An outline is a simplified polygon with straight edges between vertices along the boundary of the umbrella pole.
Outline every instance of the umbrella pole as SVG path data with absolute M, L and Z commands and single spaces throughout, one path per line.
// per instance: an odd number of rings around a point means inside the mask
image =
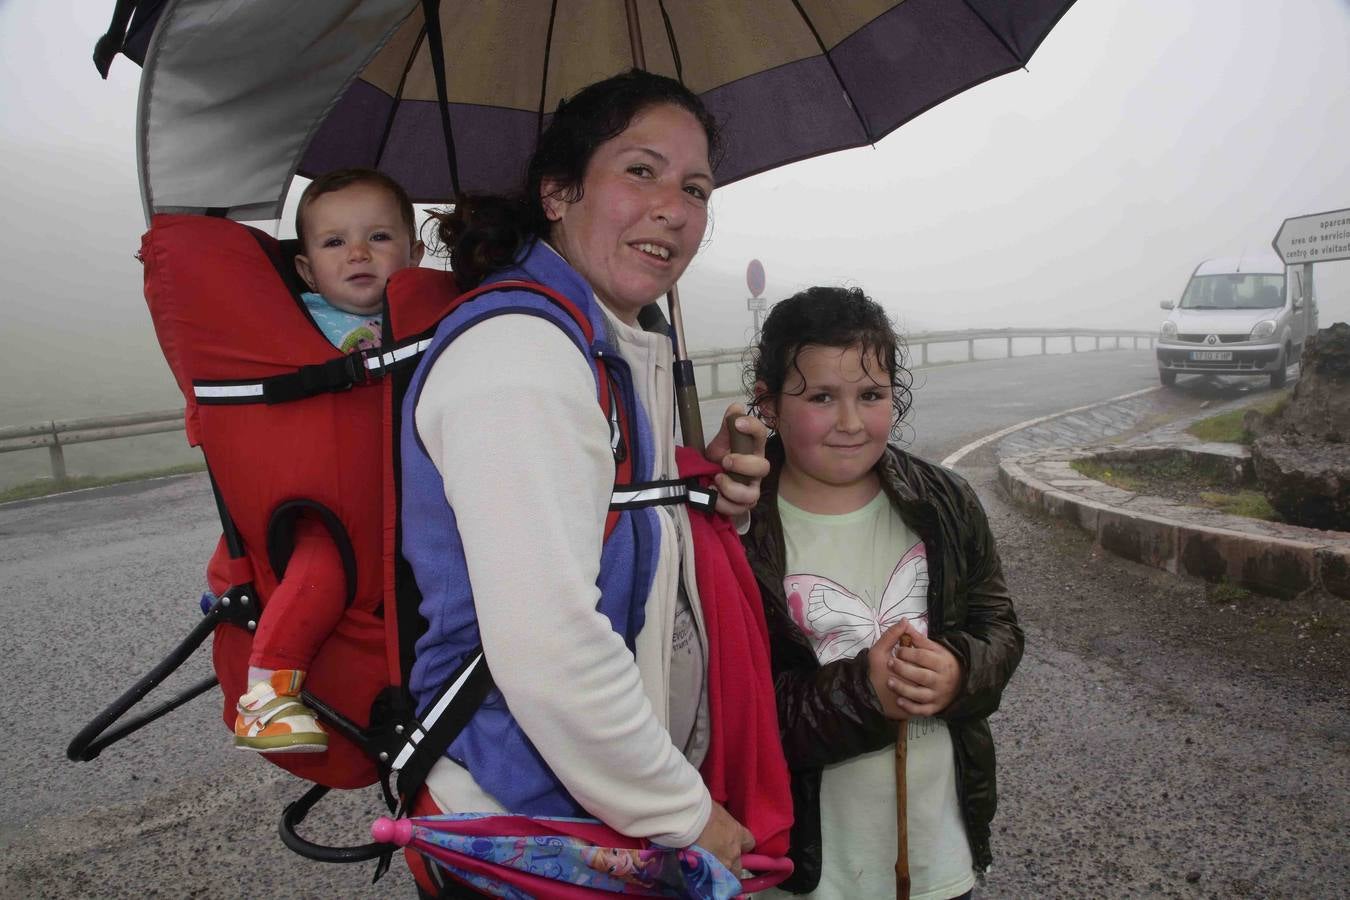
M 674 377 L 676 403 L 684 445 L 703 454 L 706 449 L 693 366 L 687 355 L 682 317 L 677 286 L 673 285 L 667 295 L 670 323 L 675 360 Z M 625 12 L 633 67 L 646 71 L 645 54 L 636 0 L 625 0 Z M 736 452 L 749 452 L 742 447 Z M 733 430 L 733 438 L 739 434 Z
M 675 398 L 684 446 L 697 450 L 701 455 L 706 449 L 693 365 L 689 359 L 685 345 L 682 317 L 677 286 L 672 286 L 667 295 L 671 324 L 671 334 L 675 360 L 674 367 Z
M 897 817 L 897 854 L 895 866 L 896 900 L 909 900 L 911 887 L 908 854 L 907 815 L 907 739 L 909 719 L 901 720 L 896 743 L 895 758 Z M 900 645 L 905 646 L 913 646 L 913 639 L 906 633 L 900 637 Z

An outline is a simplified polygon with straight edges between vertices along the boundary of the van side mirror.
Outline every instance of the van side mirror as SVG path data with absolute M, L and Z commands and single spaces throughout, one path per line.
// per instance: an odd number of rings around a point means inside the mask
M 1295 298 L 1293 302 L 1292 308 L 1294 312 L 1298 312 L 1302 311 L 1304 307 L 1304 301 L 1300 298 Z
M 1172 300 L 1164 300 L 1160 301 L 1160 308 L 1164 310 L 1169 310 L 1173 309 L 1174 304 Z

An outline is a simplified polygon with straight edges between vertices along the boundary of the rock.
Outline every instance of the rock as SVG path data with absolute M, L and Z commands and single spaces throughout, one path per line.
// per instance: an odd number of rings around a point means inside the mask
M 1300 362 L 1300 376 L 1290 401 L 1271 424 L 1275 430 L 1315 439 L 1350 444 L 1350 324 L 1340 322 L 1319 331 L 1306 342 Z
M 1271 505 L 1290 523 L 1322 529 L 1350 531 L 1350 324 L 1337 323 L 1307 339 L 1300 364 L 1300 377 L 1290 400 L 1280 412 L 1261 421 L 1244 417 L 1244 427 L 1259 436 L 1252 446 L 1252 460 L 1256 475 Z
M 1271 505 L 1290 523 L 1328 530 L 1350 531 L 1350 443 L 1334 443 L 1303 439 L 1296 435 L 1273 434 L 1260 438 L 1252 445 L 1252 457 L 1257 479 Z
M 1272 417 L 1267 415 L 1256 409 L 1248 409 L 1243 413 L 1242 420 L 1243 430 L 1254 438 L 1266 434 L 1271 428 Z

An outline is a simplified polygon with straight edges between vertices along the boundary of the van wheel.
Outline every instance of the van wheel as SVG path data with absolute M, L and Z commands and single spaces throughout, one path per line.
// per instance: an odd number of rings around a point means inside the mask
M 1274 370 L 1270 374 L 1270 388 L 1275 389 L 1281 388 L 1286 385 L 1287 375 L 1288 360 L 1289 356 L 1287 344 L 1286 347 L 1282 348 Z
M 1160 369 L 1159 372 L 1160 383 L 1165 386 L 1171 386 L 1175 384 L 1177 379 L 1177 375 L 1176 371 Z

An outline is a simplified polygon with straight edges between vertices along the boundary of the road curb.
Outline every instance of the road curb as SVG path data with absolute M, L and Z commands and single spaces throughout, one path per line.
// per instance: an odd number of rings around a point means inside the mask
M 1280 598 L 1326 595 L 1350 601 L 1350 535 L 1250 519 L 1202 509 L 1114 488 L 1081 475 L 1071 467 L 1073 460 L 1101 456 L 1177 452 L 1231 461 L 1236 454 L 1189 446 L 1153 446 L 1128 449 L 1082 447 L 1044 451 L 999 461 L 998 480 L 1008 497 L 1019 504 L 1064 519 L 1091 535 L 1098 546 L 1116 555 L 1169 572 L 1232 584 Z

